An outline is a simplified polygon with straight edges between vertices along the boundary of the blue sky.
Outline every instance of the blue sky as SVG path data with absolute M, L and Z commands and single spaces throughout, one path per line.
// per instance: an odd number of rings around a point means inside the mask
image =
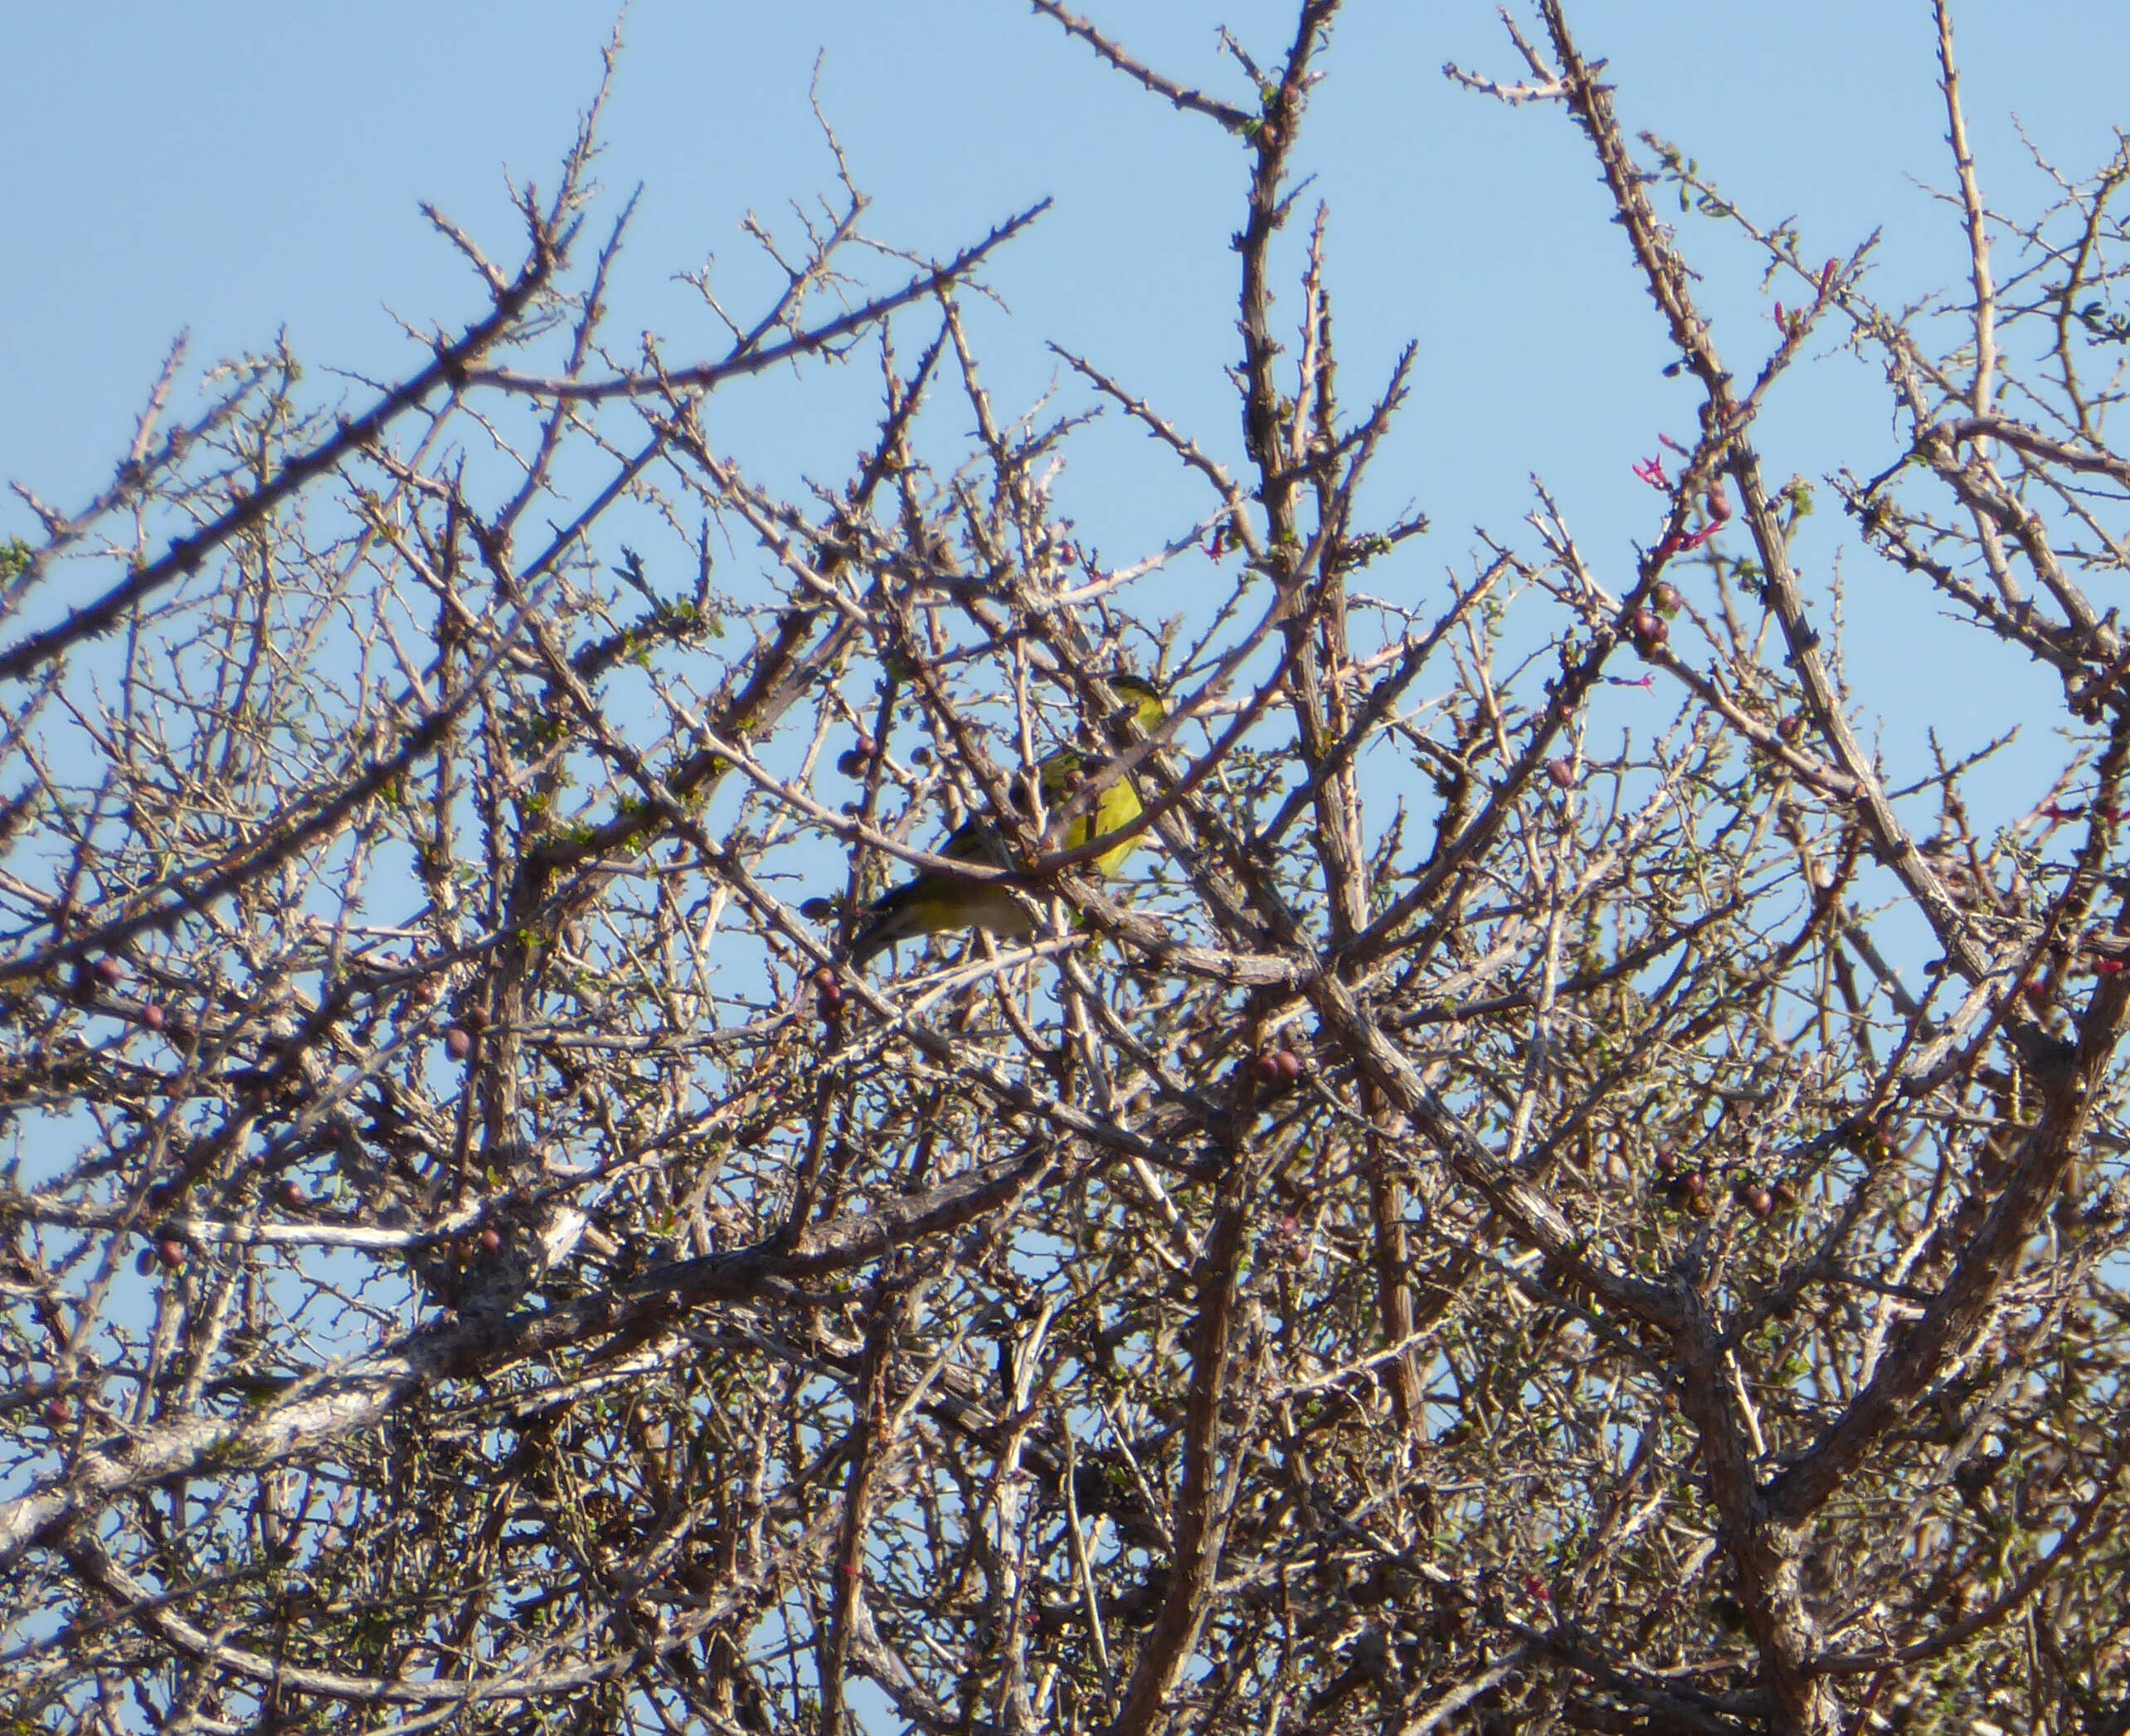
M 0 477 L 76 503 L 107 479 L 164 348 L 189 328 L 196 362 L 269 344 L 284 327 L 323 393 L 333 367 L 382 377 L 410 356 L 391 316 L 455 323 L 475 309 L 474 286 L 416 211 L 427 198 L 508 254 L 504 173 L 548 183 L 613 20 L 586 4 L 309 6 L 204 0 L 180 8 L 84 0 L 0 13 L 0 61 L 17 72 L 0 124 L 12 172 L 0 186 Z M 807 97 L 819 56 L 822 102 L 873 202 L 871 231 L 905 246 L 943 252 L 1046 195 L 1056 208 L 991 274 L 1012 314 L 986 317 L 987 378 L 1008 408 L 1039 393 L 1056 371 L 1045 338 L 1087 354 L 1219 451 L 1240 445 L 1223 369 L 1234 357 L 1233 253 L 1245 159 L 1233 142 L 1131 88 L 1016 0 L 822 0 L 801 7 L 639 0 L 629 15 L 601 178 L 618 194 L 645 188 L 614 300 L 617 338 L 649 328 L 679 357 L 717 339 L 674 275 L 711 257 L 742 301 L 757 270 L 736 226 L 750 208 L 775 221 L 830 180 Z M 1656 503 L 1627 473 L 1661 432 L 1691 429 L 1691 391 L 1659 372 L 1669 356 L 1578 134 L 1556 109 L 1505 109 L 1446 82 L 1445 59 L 1509 76 L 1519 70 L 1489 4 L 1355 0 L 1340 22 L 1311 117 L 1307 163 L 1328 205 L 1345 392 L 1359 399 L 1408 337 L 1421 345 L 1413 404 L 1382 473 L 1384 509 L 1417 502 L 1437 528 L 1404 559 L 1415 586 L 1466 561 L 1476 525 L 1515 537 L 1536 474 L 1555 491 L 1587 551 L 1616 585 Z M 1757 216 L 1798 217 L 1812 253 L 1845 253 L 1874 227 L 1887 233 L 1877 288 L 1888 299 L 1957 280 L 1957 232 L 1924 187 L 1948 182 L 1928 4 L 1892 0 L 1585 0 L 1573 7 L 1587 52 L 1608 57 L 1625 120 L 1677 140 Z M 1957 12 L 1968 105 L 1990 197 L 2020 209 L 2039 186 L 2011 117 L 2074 172 L 2112 151 L 2130 22 L 2122 4 L 1968 0 Z M 1918 742 L 1927 672 L 1996 671 L 2006 660 L 1936 622 L 1930 604 L 1850 556 L 1858 673 L 1898 754 Z M 1764 462 L 1775 478 L 1883 459 L 1889 424 L 1871 372 L 1839 357 L 1805 371 L 1763 426 Z M 1179 78 L 1239 97 L 1238 75 L 1214 51 L 1217 23 L 1273 59 L 1291 22 L 1270 0 L 1083 0 L 1098 22 Z M 1075 513 L 1119 559 L 1174 527 L 1188 493 L 1121 426 L 1082 443 Z M 1684 226 L 1734 367 L 1751 367 L 1773 339 L 1753 261 L 1705 222 Z M 728 439 L 770 474 L 834 473 L 855 430 L 756 411 L 761 396 L 724 409 Z M 2016 671 L 1982 693 L 1974 739 L 2030 697 Z M 29 527 L 12 502 L 0 503 L 0 534 Z

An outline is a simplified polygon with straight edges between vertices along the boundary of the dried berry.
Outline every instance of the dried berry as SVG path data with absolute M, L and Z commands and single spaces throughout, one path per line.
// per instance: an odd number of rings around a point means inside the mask
M 150 1031 L 161 1032 L 167 1027 L 168 1017 L 166 1011 L 160 1004 L 150 1002 L 142 1008 L 139 1016 L 141 1024 Z
M 115 957 L 106 956 L 97 959 L 91 968 L 92 973 L 97 981 L 107 987 L 115 986 L 124 980 L 125 971 L 124 965 Z
M 844 989 L 836 973 L 831 968 L 823 967 L 815 973 L 810 980 L 816 993 L 818 1006 L 823 1018 L 832 1019 L 839 1015 L 846 998 Z
M 499 1231 L 492 1225 L 483 1227 L 479 1234 L 479 1243 L 484 1252 L 493 1254 L 499 1251 L 503 1244 L 503 1238 Z
M 462 1061 L 467 1058 L 472 1049 L 472 1038 L 470 1033 L 461 1026 L 454 1025 L 445 1031 L 445 1042 L 447 1053 L 454 1061 Z
M 182 1267 L 186 1262 L 187 1251 L 183 1242 L 174 1237 L 164 1237 L 157 1243 L 156 1254 L 163 1265 L 173 1270 Z
M 1281 1049 L 1274 1053 L 1272 1058 L 1277 1073 L 1281 1082 L 1291 1084 L 1298 1080 L 1304 1071 L 1303 1063 L 1300 1057 L 1291 1050 Z
M 1546 768 L 1549 777 L 1559 787 L 1564 790 L 1572 786 L 1575 781 L 1575 772 L 1571 761 L 1565 758 L 1556 757 L 1549 761 Z

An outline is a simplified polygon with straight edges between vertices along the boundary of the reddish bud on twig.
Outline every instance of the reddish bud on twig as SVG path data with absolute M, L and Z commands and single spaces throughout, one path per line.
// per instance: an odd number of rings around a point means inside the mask
M 833 1024 L 839 1019 L 846 996 L 841 983 L 833 969 L 824 967 L 815 972 L 810 980 L 815 990 L 818 1014 L 825 1023 Z
M 159 1032 L 164 1029 L 168 1022 L 168 1016 L 164 1009 L 158 1004 L 150 1003 L 142 1008 L 139 1016 L 140 1023 L 150 1031 Z
M 1549 776 L 1556 785 L 1563 790 L 1572 787 L 1576 780 L 1573 765 L 1568 759 L 1557 757 L 1548 761 L 1546 770 Z

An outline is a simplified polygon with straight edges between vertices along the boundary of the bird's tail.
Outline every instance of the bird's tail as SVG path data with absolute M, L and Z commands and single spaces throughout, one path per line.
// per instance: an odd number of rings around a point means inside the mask
M 861 973 L 872 960 L 912 931 L 906 907 L 917 883 L 913 882 L 887 892 L 868 907 L 866 920 L 853 936 L 845 961 L 851 971 Z

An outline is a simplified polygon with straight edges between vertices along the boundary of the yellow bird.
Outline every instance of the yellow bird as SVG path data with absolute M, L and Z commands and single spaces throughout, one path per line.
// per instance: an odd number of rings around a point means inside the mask
M 944 931 L 976 930 L 1010 936 L 1026 936 L 1035 926 L 1022 907 L 1000 883 L 960 879 L 944 873 L 922 872 L 875 900 L 853 939 L 849 956 L 850 968 L 861 970 L 875 956 L 901 941 Z M 1140 816 L 1144 805 L 1134 780 L 1127 775 L 1106 785 L 1087 809 L 1077 812 L 1053 841 L 1053 847 L 1069 850 L 1119 830 Z M 1035 768 L 1045 810 L 1064 807 L 1083 780 L 1106 762 L 1070 745 L 1043 756 Z M 1008 868 L 1015 865 L 995 826 L 973 817 L 957 829 L 935 853 L 951 858 Z M 1131 706 L 1139 727 L 1151 732 L 1167 718 L 1167 703 L 1160 691 L 1140 676 L 1121 674 L 1107 678 L 1109 686 Z M 1136 834 L 1095 858 L 1088 865 L 1101 878 L 1112 874 L 1138 846 Z

